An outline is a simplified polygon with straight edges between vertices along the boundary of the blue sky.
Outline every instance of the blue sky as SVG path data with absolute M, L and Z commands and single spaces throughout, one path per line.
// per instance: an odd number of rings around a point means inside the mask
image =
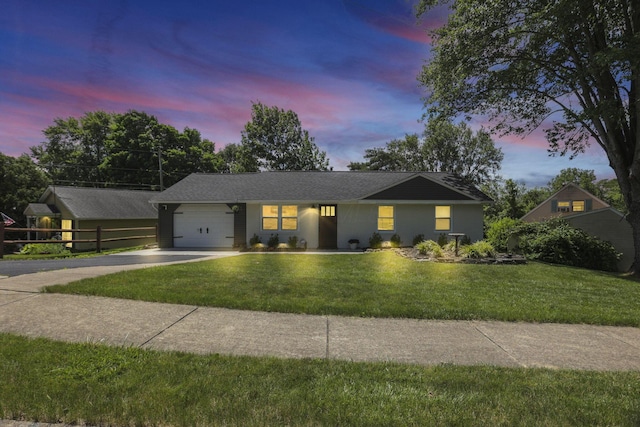
M 417 74 L 430 53 L 426 28 L 440 25 L 446 18 L 446 10 L 434 11 L 419 27 L 412 13 L 412 2 L 403 0 L 232 1 L 100 0 L 65 0 L 60 2 L 21 0 L 6 0 L 0 19 L 0 152 L 16 157 L 43 140 L 42 132 L 57 117 L 79 117 L 88 111 L 124 112 L 131 109 L 144 111 L 179 129 L 196 128 L 218 148 L 240 141 L 240 132 L 249 119 L 252 101 L 295 111 L 336 170 L 345 170 L 349 161 L 361 161 L 366 148 L 378 147 L 407 133 L 422 132 L 423 90 L 417 86 Z M 613 178 L 604 153 L 596 147 L 574 160 L 548 157 L 542 131 L 523 138 L 494 138 L 505 154 L 502 176 L 524 181 L 529 186 L 544 185 L 564 167 L 594 169 L 599 178 Z

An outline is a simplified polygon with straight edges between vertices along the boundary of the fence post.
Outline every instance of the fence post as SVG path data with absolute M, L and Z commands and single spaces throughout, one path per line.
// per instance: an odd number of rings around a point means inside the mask
M 2 221 L 0 221 L 0 259 L 2 259 L 4 254 L 4 247 L 5 233 L 5 229 L 4 222 Z
M 96 251 L 97 253 L 101 253 L 101 234 L 102 228 L 101 226 L 97 226 L 96 231 Z

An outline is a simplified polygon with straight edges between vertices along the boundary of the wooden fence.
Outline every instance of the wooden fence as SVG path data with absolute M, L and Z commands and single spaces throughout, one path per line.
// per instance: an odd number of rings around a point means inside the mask
M 119 228 L 104 229 L 100 226 L 89 229 L 57 229 L 35 228 L 17 228 L 5 227 L 4 223 L 0 220 L 0 260 L 4 255 L 4 246 L 7 244 L 24 244 L 33 243 L 37 244 L 48 243 L 59 243 L 63 244 L 70 243 L 96 243 L 96 252 L 100 253 L 102 249 L 102 242 L 108 242 L 141 239 L 155 238 L 157 242 L 158 232 L 157 226 L 153 227 Z M 40 232 L 51 233 L 59 233 L 60 237 L 64 233 L 95 233 L 95 238 L 91 239 L 73 239 L 69 240 L 55 239 L 29 239 L 5 240 L 5 236 L 7 232 L 17 232 L 36 233 Z M 110 238 L 104 238 L 104 234 L 119 232 L 131 232 L 134 231 L 139 232 L 153 231 L 153 234 L 127 236 L 123 236 Z

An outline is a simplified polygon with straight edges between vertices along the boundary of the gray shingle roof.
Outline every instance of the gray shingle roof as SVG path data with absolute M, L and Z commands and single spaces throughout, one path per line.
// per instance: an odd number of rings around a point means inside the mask
M 458 178 L 450 174 L 443 173 L 389 172 L 351 172 L 343 171 L 321 172 L 293 171 L 291 172 L 270 172 L 235 174 L 192 174 L 151 199 L 155 203 L 187 203 L 285 201 L 334 202 L 360 200 L 416 177 L 423 177 L 463 194 L 470 200 L 487 203 L 491 199 L 475 187 L 465 184 Z
M 54 186 L 48 188 L 41 198 L 41 203 L 50 194 L 55 194 L 56 204 L 65 206 L 71 213 L 75 219 L 157 219 L 157 210 L 148 202 L 152 197 L 157 196 L 159 192 L 147 191 L 93 188 Z

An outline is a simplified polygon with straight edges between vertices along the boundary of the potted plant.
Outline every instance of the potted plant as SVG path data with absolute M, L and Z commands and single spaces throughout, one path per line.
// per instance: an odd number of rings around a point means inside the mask
M 359 240 L 357 239 L 350 239 L 348 242 L 350 246 L 351 249 L 353 250 L 357 249 L 359 242 Z

